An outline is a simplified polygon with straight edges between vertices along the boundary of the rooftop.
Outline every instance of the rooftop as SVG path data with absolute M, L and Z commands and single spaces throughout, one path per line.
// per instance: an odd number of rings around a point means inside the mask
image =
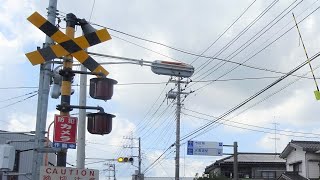
M 301 149 L 304 151 L 310 152 L 314 152 L 315 153 L 320 150 L 320 141 L 299 141 L 291 140 L 280 155 L 281 158 L 286 158 L 291 151 L 296 148 L 300 148 Z

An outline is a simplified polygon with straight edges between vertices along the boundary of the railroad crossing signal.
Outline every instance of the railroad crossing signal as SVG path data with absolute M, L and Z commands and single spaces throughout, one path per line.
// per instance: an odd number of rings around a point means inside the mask
M 106 29 L 102 29 L 79 37 L 74 39 L 72 39 L 68 36 L 62 32 L 55 26 L 48 21 L 42 16 L 38 12 L 34 12 L 28 19 L 29 21 L 52 39 L 58 43 L 58 44 L 43 48 L 26 54 L 26 55 L 30 62 L 34 65 L 41 64 L 47 61 L 64 56 L 69 55 L 69 54 L 76 58 L 77 60 L 92 72 L 98 73 L 102 73 L 106 76 L 110 73 L 106 70 L 90 56 L 82 49 L 84 49 L 89 47 L 111 39 L 110 35 Z

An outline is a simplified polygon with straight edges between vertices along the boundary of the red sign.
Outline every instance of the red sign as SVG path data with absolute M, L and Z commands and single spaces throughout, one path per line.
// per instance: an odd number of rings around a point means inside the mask
M 57 143 L 74 144 L 76 143 L 77 127 L 77 117 L 64 116 L 60 115 L 55 115 L 54 124 L 54 133 L 53 142 Z

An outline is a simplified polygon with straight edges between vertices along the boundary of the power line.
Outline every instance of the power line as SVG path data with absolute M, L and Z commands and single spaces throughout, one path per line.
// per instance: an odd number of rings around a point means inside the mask
M 212 56 L 215 57 L 217 57 L 227 50 L 231 45 L 232 45 L 243 35 L 255 24 L 272 8 L 275 4 L 279 2 L 279 0 L 275 0 L 272 2 L 252 21 L 240 32 L 230 41 L 216 53 Z M 200 68 L 195 74 L 196 74 L 209 65 L 212 61 L 209 61 L 205 62 L 198 68 Z M 221 63 L 223 62 L 218 62 L 213 68 L 217 66 L 218 66 L 220 67 L 219 68 L 225 64 L 226 64 L 226 61 L 223 65 L 219 66 Z M 202 66 L 202 68 L 201 69 L 200 67 Z
M 230 119 L 223 119 L 221 120 L 225 121 L 218 124 L 229 125 L 224 122 L 229 122 L 241 125 L 249 126 L 262 129 L 274 131 L 274 128 L 271 128 L 259 126 L 246 123 L 242 123 L 237 121 L 232 121 L 231 119 L 233 118 L 228 118 Z M 277 131 L 279 131 L 287 133 L 294 133 L 298 134 L 311 135 L 320 136 L 320 134 L 314 133 L 302 132 L 286 130 L 277 129 Z M 208 114 L 202 113 L 192 110 L 185 108 L 184 109 L 188 111 L 189 111 L 206 116 L 211 117 L 215 119 L 217 119 L 217 117 L 209 115 Z M 196 116 L 185 113 L 182 113 L 182 114 L 196 118 L 208 121 L 213 121 L 213 120 Z M 271 133 L 273 133 L 272 131 Z
M 248 61 L 258 54 L 264 50 L 272 44 L 278 40 L 286 34 L 296 26 L 292 26 L 291 28 L 286 31 L 277 38 L 271 42 L 266 46 L 247 59 L 244 61 L 242 62 L 244 63 Z M 233 71 L 239 67 L 239 65 L 238 65 L 236 66 L 235 66 L 230 70 L 217 78 L 217 79 L 221 79 L 219 78 L 223 77 Z M 308 17 L 320 8 L 320 6 L 315 9 L 315 10 L 308 14 L 308 15 L 298 22 L 298 24 L 305 20 Z M 203 86 L 202 86 L 195 90 L 193 91 L 197 91 L 204 88 L 205 87 L 213 83 L 215 81 L 211 82 Z M 297 75 L 293 75 L 292 74 L 290 75 L 295 76 Z
M 267 27 L 279 17 L 294 4 L 297 0 L 296 0 L 292 3 L 284 10 L 279 14 L 265 26 L 258 32 L 248 40 L 246 42 L 239 46 L 239 48 L 238 48 L 225 58 L 226 59 L 230 60 L 237 56 L 239 54 L 254 42 L 263 35 L 269 30 L 276 24 L 281 20 L 291 11 L 299 5 L 303 0 L 302 0 L 298 3 L 285 14 L 274 23 L 268 28 Z M 201 79 L 203 79 L 206 77 L 207 77 L 224 65 L 225 63 L 224 64 L 215 69 L 214 68 L 218 65 L 216 65 L 200 75 L 197 77 L 199 78 L 209 72 L 211 72 Z M 240 49 L 242 50 L 238 52 L 238 53 L 233 56 L 232 55 L 238 51 Z M 267 29 L 263 32 L 261 32 L 265 29 Z M 256 38 L 252 41 L 250 41 L 254 38 Z M 251 42 L 248 44 L 246 43 Z M 228 57 L 232 56 L 231 58 Z M 209 71 L 213 70 L 212 72 Z M 258 35 L 260 36 L 257 36 Z
M 27 94 L 17 96 L 3 100 L 0 101 L 0 103 L 3 102 L 9 101 L 17 98 L 23 97 L 28 95 L 33 94 L 39 91 L 31 91 L 33 92 L 25 93 Z
M 308 61 L 304 61 L 304 62 L 289 72 L 285 75 L 284 75 L 280 78 L 267 86 L 253 95 L 248 98 L 244 101 L 237 105 L 221 115 L 220 115 L 216 121 L 208 123 L 195 130 L 184 136 L 184 137 L 180 139 L 183 140 L 199 132 L 209 128 L 212 124 L 227 116 L 252 100 L 269 89 L 283 80 L 304 66 L 308 63 Z M 316 54 L 311 58 L 310 57 L 310 62 L 317 58 L 319 55 L 320 57 L 320 52 L 319 52 Z
M 13 103 L 9 104 L 5 106 L 0 107 L 0 109 L 3 109 L 16 104 L 19 103 L 23 102 L 37 95 L 37 93 L 34 94 L 28 97 Z
M 154 164 L 165 154 L 168 150 L 174 146 L 174 144 L 173 144 L 167 148 L 153 163 L 150 164 L 152 165 L 150 165 L 145 169 L 143 173 L 145 174 L 145 173 L 149 171 Z
M 257 0 L 254 0 L 240 15 L 225 31 L 213 42 L 210 46 L 203 51 L 200 55 L 202 55 L 210 49 L 223 35 L 237 22 L 247 11 L 256 1 Z M 198 61 L 199 57 L 197 57 L 190 63 L 193 64 L 197 59 Z

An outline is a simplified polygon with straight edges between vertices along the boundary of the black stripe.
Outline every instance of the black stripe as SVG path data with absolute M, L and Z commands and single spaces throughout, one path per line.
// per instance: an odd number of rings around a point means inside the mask
M 77 52 L 83 49 L 77 45 L 73 40 L 70 40 L 60 43 L 61 46 L 71 54 L 72 53 Z
M 93 33 L 86 34 L 85 37 L 90 45 L 91 46 L 95 45 L 99 43 L 101 43 L 101 42 L 98 36 L 97 36 L 96 32 L 91 32 Z
M 65 103 L 69 105 L 70 105 L 70 96 L 68 95 L 61 95 L 61 103 Z
M 45 60 L 46 61 L 51 60 L 57 58 L 56 54 L 54 53 L 50 47 L 48 47 L 38 50 L 39 52 Z
M 58 31 L 59 31 L 59 29 L 48 21 L 47 20 L 44 24 L 39 27 L 40 30 L 44 32 L 44 33 L 50 37 Z
M 99 62 L 98 64 L 93 58 L 89 56 L 82 64 L 92 72 L 93 71 L 99 66 Z

